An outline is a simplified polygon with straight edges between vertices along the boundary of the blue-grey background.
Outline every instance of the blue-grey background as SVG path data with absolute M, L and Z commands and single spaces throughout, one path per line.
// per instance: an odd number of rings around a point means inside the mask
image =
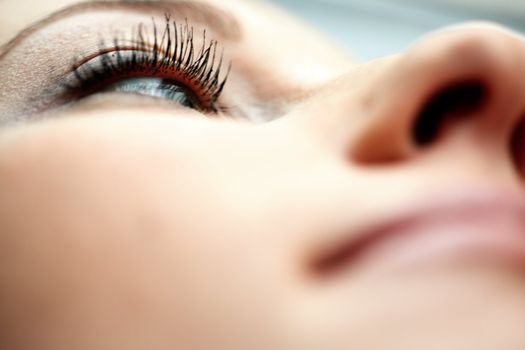
M 463 22 L 467 20 L 490 20 L 499 22 L 525 34 L 525 0 L 269 0 L 288 9 L 302 17 L 333 37 L 354 54 L 359 60 L 366 60 L 396 53 L 402 51 L 423 34 L 444 26 Z

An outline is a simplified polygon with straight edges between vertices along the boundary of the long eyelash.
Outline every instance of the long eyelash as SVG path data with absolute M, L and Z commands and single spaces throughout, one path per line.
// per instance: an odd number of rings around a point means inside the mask
M 223 51 L 218 53 L 218 40 L 208 40 L 206 30 L 202 34 L 202 45 L 199 50 L 195 48 L 193 27 L 189 25 L 187 19 L 180 26 L 166 14 L 164 29 L 161 35 L 154 19 L 152 19 L 152 29 L 153 41 L 149 40 L 147 31 L 141 22 L 135 30 L 130 41 L 116 35 L 112 41 L 111 50 L 105 41 L 101 39 L 99 51 L 96 57 L 100 57 L 100 65 L 96 68 L 92 63 L 73 64 L 73 72 L 77 82 L 75 89 L 88 90 L 98 84 L 106 78 L 120 74 L 149 71 L 155 75 L 166 69 L 180 74 L 183 78 L 199 87 L 202 94 L 206 96 L 211 106 L 215 104 L 223 90 L 231 70 L 231 61 L 227 66 L 226 74 L 224 74 Z M 122 52 L 129 52 L 129 55 L 123 56 Z M 131 43 L 131 45 L 126 45 L 122 43 Z M 114 59 L 109 58 L 111 54 Z

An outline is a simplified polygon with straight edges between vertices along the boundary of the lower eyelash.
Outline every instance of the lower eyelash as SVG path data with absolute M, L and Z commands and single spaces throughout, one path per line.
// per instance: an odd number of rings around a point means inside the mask
M 231 69 L 231 62 L 228 66 L 227 72 L 223 75 L 223 53 L 217 54 L 218 44 L 216 40 L 207 41 L 205 29 L 203 33 L 202 47 L 197 51 L 194 44 L 194 29 L 188 24 L 187 20 L 179 26 L 166 15 L 164 30 L 161 36 L 154 19 L 152 19 L 152 29 L 153 41 L 149 39 L 143 24 L 139 24 L 138 28 L 130 41 L 115 37 L 111 46 L 102 41 L 98 52 L 79 63 L 74 64 L 73 68 L 76 84 L 68 86 L 69 90 L 73 89 L 78 95 L 91 93 L 109 80 L 148 75 L 155 76 L 168 75 L 164 78 L 174 78 L 184 85 L 188 85 L 192 89 L 197 89 L 196 93 L 210 109 L 215 110 L 214 106 L 221 94 Z M 92 63 L 95 58 L 100 62 L 96 65 Z

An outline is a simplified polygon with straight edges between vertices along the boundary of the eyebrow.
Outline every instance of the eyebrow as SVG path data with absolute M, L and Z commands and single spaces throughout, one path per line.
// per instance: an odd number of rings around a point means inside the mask
M 140 12 L 148 11 L 153 12 L 162 12 L 165 14 L 171 14 L 176 13 L 186 18 L 190 17 L 195 21 L 204 23 L 215 33 L 227 39 L 234 40 L 239 40 L 241 32 L 239 23 L 235 17 L 231 13 L 218 8 L 210 4 L 191 0 L 148 0 L 144 1 L 130 0 L 106 0 L 104 1 L 90 1 L 77 3 L 57 11 L 45 18 L 30 25 L 21 31 L 12 39 L 0 47 L 0 61 L 9 52 L 24 40 L 45 27 L 58 21 L 87 11 L 106 10 L 110 11 L 117 10 Z

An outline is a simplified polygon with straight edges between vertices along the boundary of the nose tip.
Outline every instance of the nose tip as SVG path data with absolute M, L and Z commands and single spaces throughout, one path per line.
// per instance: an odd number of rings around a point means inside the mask
M 468 125 L 484 137 L 499 142 L 507 142 L 524 110 L 525 80 L 521 75 L 525 67 L 525 43 L 518 37 L 496 26 L 478 25 L 443 31 L 418 43 L 383 75 L 376 91 L 368 91 L 369 99 L 375 102 L 368 107 L 369 122 L 364 130 L 356 139 L 351 154 L 356 161 L 364 163 L 390 161 L 406 157 L 446 135 L 445 131 L 453 130 L 455 125 Z

